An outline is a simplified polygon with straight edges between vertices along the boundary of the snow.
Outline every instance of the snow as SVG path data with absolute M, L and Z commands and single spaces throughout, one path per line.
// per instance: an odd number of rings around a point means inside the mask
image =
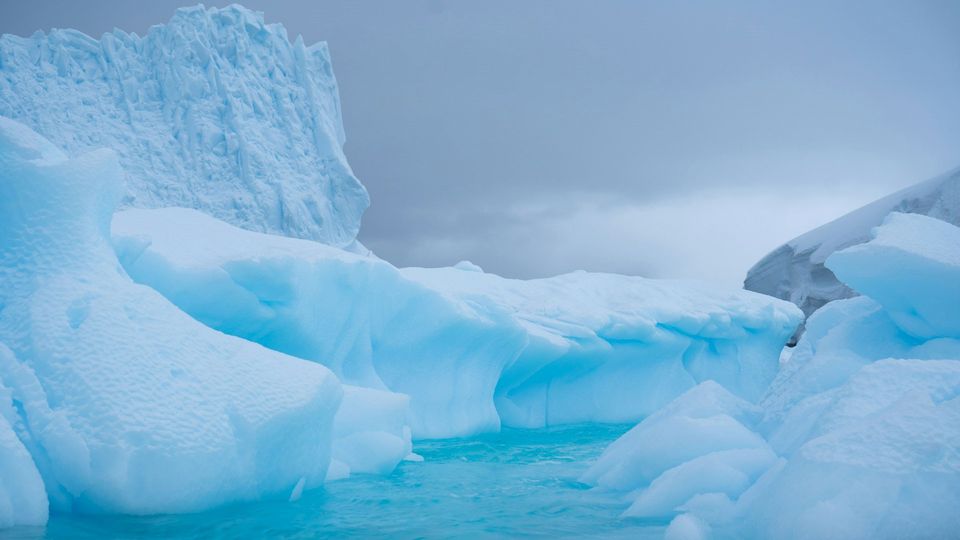
M 330 370 L 212 330 L 184 314 L 152 289 L 133 283 L 123 272 L 109 242 L 109 223 L 123 177 L 116 155 L 107 149 L 69 158 L 21 124 L 0 119 L 0 341 L 14 354 L 0 353 L 3 423 L 1 464 L 17 463 L 15 521 L 42 521 L 44 509 L 36 505 L 37 486 L 30 472 L 30 457 L 42 478 L 51 509 L 61 511 L 144 513 L 194 511 L 229 502 L 272 496 L 286 497 L 302 477 L 307 488 L 320 485 L 326 476 L 334 419 L 343 391 Z M 11 425 L 21 445 L 9 438 Z M 5 466 L 3 492 L 8 489 Z M 10 399 L 16 404 L 10 418 Z
M 702 380 L 718 380 L 736 392 L 755 399 L 776 373 L 779 349 L 801 318 L 798 310 L 784 302 L 744 291 L 718 291 L 697 283 L 648 280 L 614 275 L 578 273 L 531 281 L 506 279 L 471 267 L 396 269 L 388 263 L 312 242 L 244 231 L 190 209 L 169 209 L 120 211 L 113 219 L 113 242 L 125 270 L 137 281 L 151 286 L 195 318 L 212 327 L 286 353 L 326 364 L 347 384 L 397 392 L 410 396 L 410 424 L 415 438 L 453 437 L 498 430 L 500 426 L 534 427 L 590 421 L 619 422 L 638 420 Z
M 179 9 L 167 24 L 153 26 L 143 37 L 116 30 L 96 40 L 75 30 L 54 30 L 24 38 L 11 35 L 0 36 L 0 114 L 25 124 L 73 155 L 104 147 L 115 150 L 126 174 L 122 206 L 148 207 L 181 206 L 196 208 L 239 226 L 362 249 L 354 244 L 362 213 L 370 203 L 366 191 L 353 174 L 342 151 L 344 139 L 337 86 L 325 42 L 307 46 L 299 36 L 291 42 L 281 24 L 264 24 L 263 14 L 235 5 L 221 9 L 197 7 Z
M 844 248 L 863 243 L 870 239 L 871 228 L 880 224 L 891 211 L 926 215 L 960 226 L 960 168 L 945 174 L 907 188 L 876 201 L 796 238 L 774 250 L 750 269 L 744 283 L 744 288 L 794 302 L 808 315 L 833 300 L 851 297 L 856 293 L 823 264 L 832 253 Z
M 647 518 L 673 518 L 667 533 L 679 537 L 705 535 L 769 538 L 943 538 L 955 536 L 960 524 L 960 394 L 960 345 L 955 326 L 960 318 L 960 303 L 957 298 L 960 270 L 960 228 L 924 215 L 893 213 L 871 232 L 871 240 L 834 253 L 826 261 L 827 267 L 865 296 L 832 301 L 810 317 L 805 333 L 767 391 L 755 405 L 735 397 L 714 383 L 706 382 L 680 396 L 613 443 L 582 478 L 601 489 L 622 492 L 632 503 L 623 515 Z

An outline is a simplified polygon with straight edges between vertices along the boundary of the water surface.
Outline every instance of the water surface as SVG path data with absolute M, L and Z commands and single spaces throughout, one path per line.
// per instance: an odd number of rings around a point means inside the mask
M 304 493 L 298 502 L 275 501 L 241 504 L 197 514 L 149 516 L 145 517 L 52 515 L 48 527 L 0 531 L 2 537 L 33 539 L 190 539 L 376 537 L 405 538 L 467 537 L 538 537 L 662 538 L 664 524 L 618 518 L 629 503 L 580 483 L 576 479 L 608 444 L 630 427 L 590 425 L 534 430 L 506 429 L 498 434 L 472 438 L 419 442 L 414 450 L 426 459 L 422 463 L 404 462 L 388 477 L 362 475 L 330 483 L 323 488 Z

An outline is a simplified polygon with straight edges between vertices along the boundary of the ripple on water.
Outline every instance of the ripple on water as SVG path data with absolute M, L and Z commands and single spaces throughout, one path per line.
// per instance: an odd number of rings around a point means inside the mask
M 665 524 L 618 518 L 628 504 L 613 495 L 600 493 L 576 480 L 605 447 L 630 427 L 592 425 L 533 430 L 505 429 L 502 433 L 471 438 L 419 442 L 414 450 L 425 458 L 424 463 L 403 462 L 391 476 L 355 476 L 304 494 L 298 502 L 274 501 L 234 505 L 198 514 L 147 516 L 80 516 L 69 514 L 52 516 L 47 528 L 22 528 L 0 531 L 0 537 L 31 539 L 192 539 L 360 537 L 373 538 L 548 536 L 552 537 L 661 538 Z

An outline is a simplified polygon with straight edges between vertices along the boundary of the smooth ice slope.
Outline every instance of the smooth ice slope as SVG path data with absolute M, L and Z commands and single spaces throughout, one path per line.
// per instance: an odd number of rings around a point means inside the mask
M 831 302 L 811 316 L 799 344 L 757 406 L 745 404 L 704 383 L 672 402 L 612 444 L 584 479 L 603 488 L 624 491 L 633 503 L 625 515 L 667 518 L 677 515 L 670 527 L 676 533 L 715 534 L 719 537 L 823 539 L 876 538 L 951 538 L 960 530 L 960 379 L 960 342 L 956 333 L 960 304 L 956 299 L 960 266 L 960 228 L 925 216 L 894 213 L 875 229 L 871 241 L 839 251 L 826 260 L 827 266 L 865 296 Z M 726 427 L 712 431 L 707 427 L 724 419 Z
M 185 206 L 199 209 L 246 229 L 313 239 L 339 246 L 350 246 L 359 230 L 361 215 L 369 203 L 366 191 L 352 173 L 342 151 L 344 139 L 337 87 L 325 42 L 307 46 L 299 36 L 292 43 L 281 24 L 265 24 L 262 14 L 235 5 L 221 9 L 198 7 L 179 9 L 166 25 L 155 25 L 142 37 L 119 30 L 103 35 L 99 41 L 74 30 L 54 30 L 24 38 L 11 35 L 0 36 L 0 115 L 24 123 L 73 155 L 105 146 L 117 152 L 126 174 L 126 191 L 121 205 L 141 207 Z
M 150 285 L 194 317 L 212 327 L 297 356 L 324 363 L 347 383 L 409 394 L 413 435 L 421 438 L 448 437 L 495 430 L 501 425 L 532 427 L 586 421 L 622 422 L 639 419 L 702 380 L 715 379 L 742 395 L 756 398 L 775 374 L 779 349 L 800 319 L 799 310 L 785 302 L 743 291 L 720 292 L 697 284 L 582 273 L 530 281 L 510 280 L 482 272 L 474 264 L 442 269 L 397 269 L 385 262 L 311 242 L 246 232 L 190 209 L 159 209 L 118 212 L 113 221 L 113 241 L 123 266 L 136 281 Z
M 634 503 L 625 511 L 624 516 L 651 518 L 668 518 L 676 515 L 684 504 L 696 506 L 729 505 L 776 461 L 777 457 L 765 440 L 751 428 L 761 414 L 755 406 L 731 394 L 715 382 L 710 381 L 699 384 L 646 419 L 611 445 L 600 458 L 583 476 L 582 481 L 607 489 L 636 493 Z
M 868 241 L 871 228 L 880 224 L 887 215 L 893 211 L 927 215 L 960 226 L 960 168 L 939 177 L 920 183 L 876 201 L 796 238 L 773 251 L 750 269 L 744 283 L 746 289 L 788 300 L 801 307 L 807 316 L 829 301 L 854 296 L 854 292 L 837 278 L 824 263 L 831 254 L 841 249 Z
M 123 178 L 115 153 L 104 149 L 70 159 L 46 140 L 22 125 L 0 117 L 0 340 L 16 355 L 0 354 L 0 384 L 17 404 L 12 424 L 40 473 L 53 509 L 64 511 L 146 513 L 201 510 L 218 504 L 270 495 L 287 496 L 296 485 L 309 488 L 323 482 L 329 461 L 333 418 L 341 399 L 341 387 L 330 370 L 209 329 L 179 310 L 152 289 L 133 283 L 123 272 L 109 242 L 109 223 Z M 27 489 L 15 497 L 31 497 Z

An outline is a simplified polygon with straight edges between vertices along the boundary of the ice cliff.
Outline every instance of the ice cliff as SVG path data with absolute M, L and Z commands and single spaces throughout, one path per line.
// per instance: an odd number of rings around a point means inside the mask
M 99 41 L 74 30 L 55 30 L 25 38 L 9 35 L 0 36 L 0 115 L 24 123 L 72 155 L 103 147 L 115 150 L 124 169 L 125 190 L 121 206 L 149 207 L 182 206 L 198 209 L 241 227 L 320 241 L 338 246 L 351 246 L 369 201 L 366 191 L 352 173 L 342 151 L 344 140 L 338 93 L 326 44 L 305 45 L 301 37 L 291 42 L 281 24 L 265 24 L 261 14 L 236 6 L 219 9 L 198 7 L 180 9 L 167 24 L 154 26 L 142 37 L 119 30 L 103 35 Z
M 800 311 L 788 303 L 746 291 L 718 291 L 704 285 L 581 272 L 525 282 L 483 273 L 474 265 L 432 269 L 397 269 L 385 261 L 356 255 L 314 242 L 255 233 L 236 228 L 191 209 L 170 209 L 120 211 L 113 220 L 113 242 L 124 268 L 137 281 L 155 288 L 185 311 L 211 327 L 299 357 L 323 363 L 349 384 L 390 390 L 410 395 L 413 435 L 422 438 L 459 436 L 500 429 L 500 425 L 532 427 L 588 421 L 623 422 L 642 418 L 693 385 L 708 379 L 720 381 L 734 392 L 750 399 L 758 397 L 776 373 L 778 352 L 801 318 Z
M 756 405 L 740 399 L 718 385 L 706 381 L 673 401 L 612 444 L 583 479 L 602 488 L 625 493 L 631 504 L 624 515 L 669 522 L 668 537 L 823 538 L 950 538 L 960 525 L 960 407 L 960 227 L 922 215 L 893 213 L 872 234 L 872 240 L 833 253 L 824 265 L 861 297 L 832 301 L 813 314 L 795 351 Z
M 854 296 L 855 292 L 839 280 L 824 263 L 831 254 L 841 249 L 868 241 L 871 228 L 880 224 L 889 213 L 894 211 L 928 215 L 955 225 L 960 225 L 960 168 L 943 175 L 915 185 L 876 201 L 794 239 L 770 253 L 750 269 L 744 283 L 746 289 L 788 300 L 799 306 L 808 316 L 829 301 Z

